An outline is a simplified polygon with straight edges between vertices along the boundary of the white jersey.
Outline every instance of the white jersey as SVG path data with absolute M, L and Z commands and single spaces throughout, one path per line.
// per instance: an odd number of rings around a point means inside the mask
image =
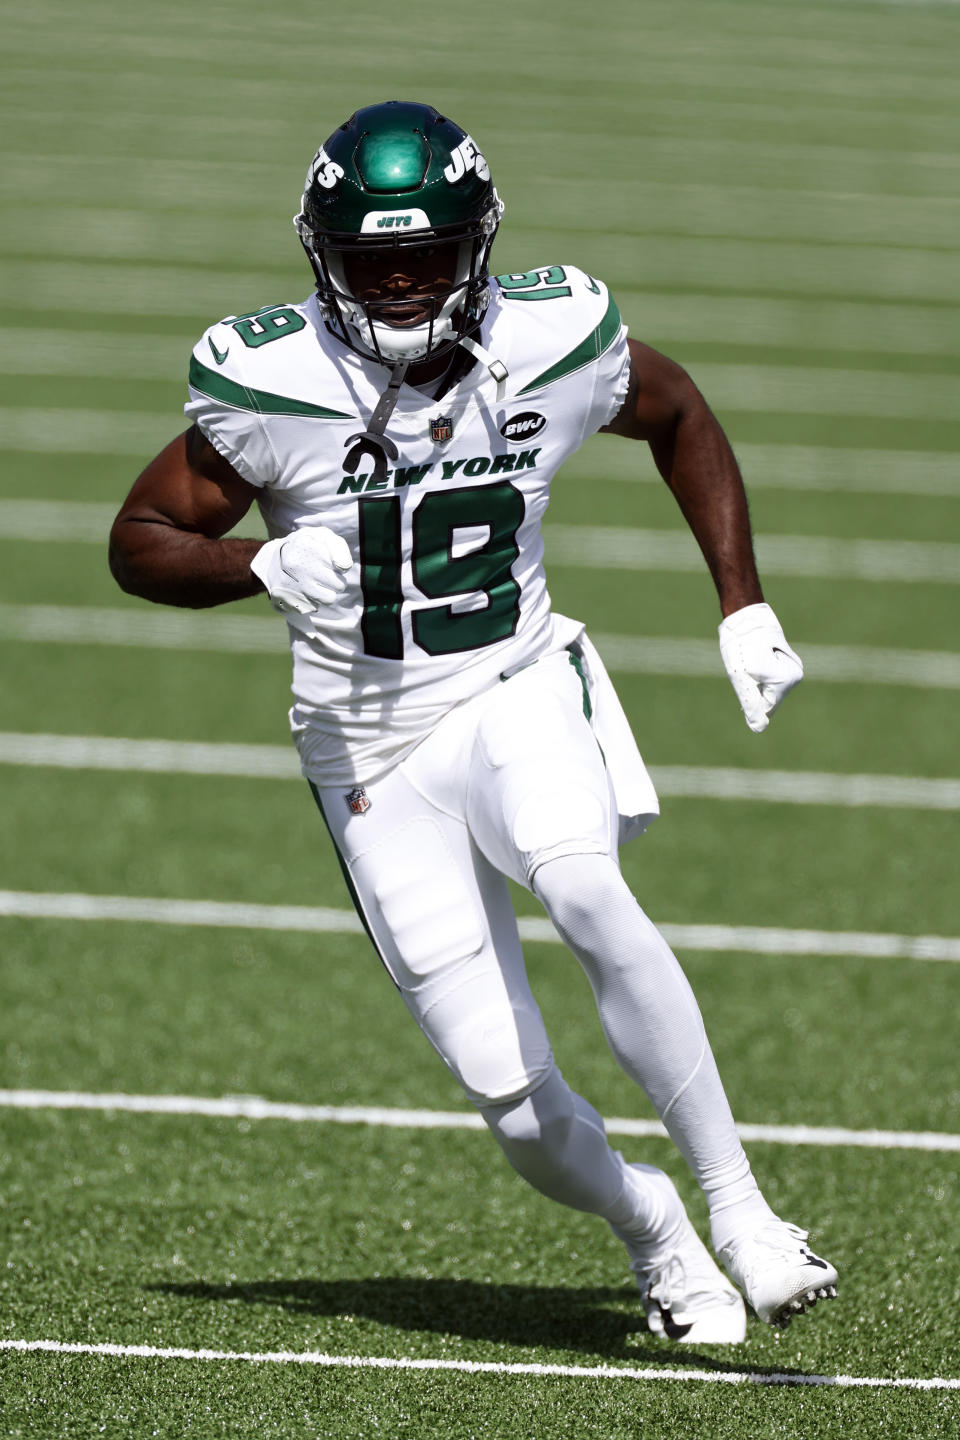
M 334 785 L 370 781 L 412 749 L 452 707 L 569 640 L 580 628 L 552 616 L 544 572 L 541 526 L 554 474 L 583 441 L 615 416 L 627 393 L 629 365 L 625 328 L 607 288 L 571 266 L 496 277 L 478 341 L 509 370 L 503 391 L 481 362 L 438 400 L 405 384 L 385 433 L 399 450 L 383 477 L 365 455 L 354 474 L 343 465 L 387 383 L 389 370 L 354 353 L 327 329 L 315 298 L 224 320 L 207 331 L 194 349 L 186 413 L 243 477 L 260 490 L 260 507 L 271 539 L 309 525 L 325 525 L 345 539 L 355 560 L 344 596 L 305 623 L 295 617 L 290 630 L 294 661 L 292 721 L 309 775 L 319 783 Z

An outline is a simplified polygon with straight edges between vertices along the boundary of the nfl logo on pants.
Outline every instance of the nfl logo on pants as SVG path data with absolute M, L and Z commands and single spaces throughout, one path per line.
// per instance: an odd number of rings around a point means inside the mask
M 364 788 L 358 786 L 344 796 L 351 813 L 358 815 L 365 813 L 370 807 L 371 803 L 367 796 Z

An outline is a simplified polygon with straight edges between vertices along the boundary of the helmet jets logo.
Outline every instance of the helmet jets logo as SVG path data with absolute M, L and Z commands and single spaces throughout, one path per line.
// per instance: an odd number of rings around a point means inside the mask
M 319 185 L 324 189 L 332 189 L 344 175 L 344 169 L 327 155 L 322 146 L 314 158 L 308 174 L 307 189 L 313 182 Z
M 484 156 L 478 150 L 472 139 L 468 135 L 452 150 L 450 163 L 444 169 L 444 177 L 451 184 L 456 183 L 470 170 L 475 170 L 479 179 L 483 181 L 489 178 L 489 168 Z
M 403 211 L 377 210 L 367 212 L 361 223 L 361 233 L 371 233 L 388 230 L 430 230 L 430 221 L 426 212 L 419 208 L 412 207 Z

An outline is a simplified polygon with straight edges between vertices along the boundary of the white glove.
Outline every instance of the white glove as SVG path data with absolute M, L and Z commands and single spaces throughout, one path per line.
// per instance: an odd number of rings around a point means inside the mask
M 287 536 L 267 542 L 256 554 L 249 567 L 264 584 L 274 608 L 282 613 L 313 614 L 320 606 L 333 604 L 346 588 L 345 572 L 351 568 L 353 561 L 347 542 L 329 528 L 321 526 L 297 529 Z
M 725 618 L 719 626 L 719 640 L 722 659 L 750 729 L 758 734 L 767 728 L 770 717 L 787 693 L 803 679 L 803 667 L 799 657 L 787 643 L 782 629 L 772 609 L 764 602 L 741 608 Z

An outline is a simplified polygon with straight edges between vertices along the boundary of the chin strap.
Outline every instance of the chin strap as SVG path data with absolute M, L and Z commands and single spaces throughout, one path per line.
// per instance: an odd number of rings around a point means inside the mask
M 474 339 L 468 336 L 462 336 L 459 341 L 459 345 L 484 364 L 497 385 L 496 398 L 498 403 L 502 401 L 505 395 L 506 383 L 509 373 L 505 364 L 493 356 Z
M 355 474 L 363 455 L 371 455 L 374 463 L 374 476 L 378 481 L 386 478 L 387 459 L 396 460 L 399 456 L 399 451 L 395 443 L 386 436 L 384 431 L 399 398 L 399 391 L 409 367 L 409 361 L 403 360 L 393 365 L 389 382 L 380 397 L 366 430 L 353 435 L 346 440 L 345 447 L 352 447 L 344 461 L 344 469 L 350 474 Z
M 374 464 L 373 476 L 377 481 L 386 479 L 387 459 L 395 461 L 400 457 L 398 447 L 384 432 L 399 398 L 399 391 L 411 362 L 403 359 L 393 365 L 389 381 L 379 399 L 366 430 L 350 436 L 345 443 L 345 447 L 351 447 L 344 461 L 344 469 L 351 474 L 355 474 L 364 455 L 372 456 Z M 498 403 L 504 399 L 509 371 L 505 364 L 491 354 L 473 338 L 465 336 L 460 338 L 459 345 L 484 364 L 497 385 L 496 398 Z

